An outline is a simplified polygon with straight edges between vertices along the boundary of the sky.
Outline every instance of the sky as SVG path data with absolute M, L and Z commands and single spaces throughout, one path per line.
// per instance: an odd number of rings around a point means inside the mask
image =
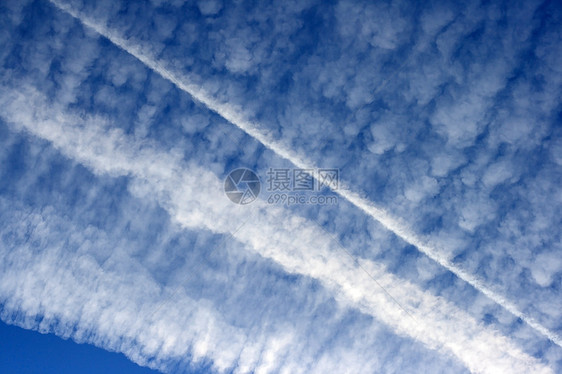
M 552 373 L 562 372 L 562 237 L 562 7 L 558 1 L 220 1 L 140 0 L 136 1 L 6 0 L 0 3 L 0 304 L 0 371 L 83 372 L 86 366 L 97 372 L 230 373 Z
M 69 340 L 63 340 L 52 334 L 42 334 L 1 323 L 0 328 L 0 366 L 5 373 L 35 374 L 40 373 L 104 373 L 131 373 L 148 374 L 157 372 L 145 367 L 140 367 L 129 360 L 122 354 L 112 353 L 87 344 L 76 344 Z M 28 349 L 33 346 L 33 350 Z

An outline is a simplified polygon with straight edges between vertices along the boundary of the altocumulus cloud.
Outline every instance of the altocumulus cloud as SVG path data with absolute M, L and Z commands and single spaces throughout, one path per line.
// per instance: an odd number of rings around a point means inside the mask
M 559 370 L 560 348 L 553 343 L 560 325 L 560 190 L 560 136 L 557 98 L 560 94 L 558 9 L 552 3 L 488 4 L 329 3 L 240 4 L 163 2 L 56 3 L 82 19 L 81 23 L 47 2 L 6 2 L 2 18 L 2 102 L 3 166 L 2 213 L 3 230 L 1 299 L 3 320 L 123 352 L 136 362 L 174 373 L 198 366 L 210 371 L 365 372 L 471 371 L 476 372 L 549 372 Z M 339 206 L 290 209 L 270 206 L 259 199 L 245 210 L 228 202 L 221 190 L 222 179 L 233 165 L 247 165 L 259 171 L 287 163 L 339 167 L 347 186 Z

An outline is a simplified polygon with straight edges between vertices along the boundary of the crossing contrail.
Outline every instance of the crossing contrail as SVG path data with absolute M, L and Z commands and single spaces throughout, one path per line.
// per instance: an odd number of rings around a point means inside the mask
M 316 165 L 300 155 L 284 146 L 281 142 L 274 139 L 257 124 L 251 121 L 244 116 L 242 108 L 231 104 L 217 101 L 200 86 L 191 82 L 184 75 L 173 72 L 147 53 L 145 49 L 131 43 L 114 32 L 84 16 L 67 5 L 62 4 L 55 0 L 48 0 L 55 6 L 73 17 L 140 61 L 147 67 L 161 76 L 214 112 L 252 137 L 279 156 L 287 160 L 297 167 L 304 169 L 316 169 Z M 482 293 L 560 347 L 562 347 L 562 338 L 554 332 L 545 327 L 532 317 L 525 314 L 513 303 L 492 289 L 481 279 L 476 276 L 465 271 L 453 263 L 449 257 L 437 247 L 428 243 L 410 230 L 408 226 L 382 208 L 377 206 L 367 199 L 345 186 L 340 185 L 338 189 L 328 186 L 331 190 L 364 212 L 406 242 L 414 246 L 421 252 Z

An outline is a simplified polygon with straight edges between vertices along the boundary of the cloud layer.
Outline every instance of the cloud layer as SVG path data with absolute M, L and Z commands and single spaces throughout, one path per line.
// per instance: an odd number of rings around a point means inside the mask
M 382 4 L 334 3 L 323 6 L 310 2 L 250 5 L 210 2 L 67 3 L 97 34 L 47 2 L 8 2 L 2 5 L 1 131 L 4 136 L 2 201 L 3 223 L 2 319 L 123 352 L 137 362 L 173 372 L 198 366 L 204 370 L 273 371 L 431 372 L 558 371 L 561 350 L 540 333 L 556 341 L 560 328 L 560 195 L 558 187 L 561 174 L 558 104 L 560 89 L 558 9 L 550 3 Z M 338 167 L 346 184 L 338 206 L 279 208 L 258 200 L 245 211 L 230 203 L 220 189 L 226 172 L 243 164 L 263 174 L 268 167 L 289 166 L 287 160 L 298 166 Z

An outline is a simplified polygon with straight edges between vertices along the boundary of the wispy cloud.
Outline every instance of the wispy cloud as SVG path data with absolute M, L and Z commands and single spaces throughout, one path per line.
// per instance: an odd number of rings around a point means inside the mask
M 281 142 L 275 140 L 257 124 L 250 121 L 246 118 L 242 109 L 234 105 L 217 101 L 200 86 L 191 82 L 185 75 L 174 72 L 162 61 L 157 60 L 148 46 L 142 46 L 121 37 L 114 31 L 108 29 L 104 26 L 91 20 L 85 15 L 73 10 L 70 6 L 51 0 L 54 5 L 68 13 L 138 59 L 149 68 L 168 80 L 202 104 L 242 130 L 281 157 L 289 161 L 297 167 L 305 169 L 313 169 L 317 167 L 311 161 L 291 150 Z M 562 348 L 562 339 L 554 332 L 545 327 L 531 316 L 523 312 L 512 302 L 496 291 L 482 279 L 456 265 L 450 258 L 450 250 L 446 251 L 414 233 L 403 220 L 394 217 L 384 209 L 377 206 L 348 187 L 343 186 L 334 191 L 377 221 L 386 228 L 408 243 L 414 246 L 423 253 L 503 307 L 515 316 L 521 319 L 538 332 Z
M 430 348 L 452 353 L 473 372 L 495 372 L 499 371 L 522 372 L 550 372 L 550 369 L 524 352 L 512 342 L 491 329 L 484 327 L 473 318 L 450 303 L 390 274 L 384 267 L 368 260 L 360 259 L 360 263 L 385 289 L 405 306 L 411 315 L 406 314 L 383 290 L 375 286 L 373 280 L 352 261 L 324 231 L 315 224 L 282 209 L 269 206 L 262 202 L 256 202 L 250 212 L 230 203 L 223 195 L 221 181 L 213 174 L 191 163 L 182 162 L 180 156 L 159 150 L 147 142 L 138 143 L 102 119 L 95 117 L 81 118 L 46 104 L 45 98 L 34 89 L 12 89 L 6 91 L 1 101 L 5 110 L 3 118 L 17 128 L 49 141 L 65 155 L 82 163 L 98 174 L 116 176 L 131 176 L 136 180 L 133 191 L 139 197 L 156 199 L 169 213 L 172 218 L 188 229 L 203 229 L 222 234 L 230 234 L 250 249 L 282 266 L 285 271 L 317 279 L 329 290 L 343 307 L 356 308 L 388 325 L 400 335 L 408 336 L 423 343 Z M 290 335 L 271 339 L 271 357 L 295 349 L 290 346 L 294 340 Z M 194 343 L 200 355 L 206 355 L 209 346 L 201 342 Z M 221 356 L 218 368 L 225 368 L 234 363 Z M 284 363 L 298 372 L 298 363 Z M 267 360 L 259 364 L 266 371 L 269 364 Z M 240 228 L 239 223 L 249 218 L 248 223 Z M 217 350 L 208 354 L 215 358 Z M 24 112 L 20 108 L 34 108 Z
M 81 17 L 91 28 L 47 1 L 8 0 L 0 4 L 0 216 L 0 319 L 127 353 L 137 362 L 178 373 L 193 365 L 204 371 L 376 372 L 559 371 L 562 349 L 536 330 L 558 334 L 562 317 L 560 244 L 562 217 L 559 99 L 562 93 L 559 28 L 562 13 L 556 3 L 530 0 L 417 3 L 405 0 L 377 3 L 347 1 L 252 2 L 108 1 L 55 0 Z M 284 208 L 266 203 L 269 191 L 262 191 L 263 200 L 244 207 L 231 204 L 222 191 L 222 179 L 231 169 L 245 165 L 265 177 L 268 167 L 337 167 L 346 184 L 335 206 L 301 205 Z M 138 314 L 138 322 L 122 320 Z

